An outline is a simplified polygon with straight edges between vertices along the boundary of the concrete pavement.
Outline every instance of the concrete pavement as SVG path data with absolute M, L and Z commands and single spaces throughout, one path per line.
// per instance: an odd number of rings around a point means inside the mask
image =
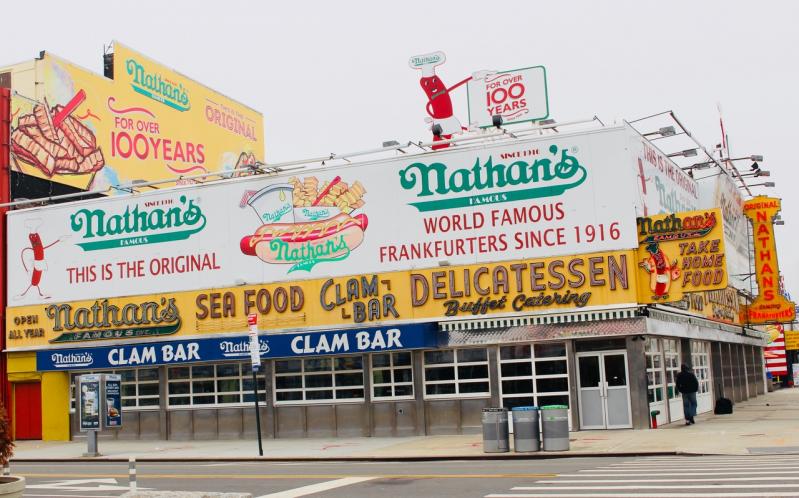
M 264 459 L 281 460 L 389 460 L 450 459 L 528 457 L 676 454 L 720 454 L 735 455 L 765 453 L 799 453 L 799 389 L 782 389 L 735 405 L 733 414 L 716 416 L 711 413 L 698 416 L 696 425 L 686 426 L 679 422 L 651 430 L 574 431 L 570 433 L 570 452 L 507 453 L 483 453 L 481 434 L 395 438 L 264 439 Z M 141 461 L 156 460 L 242 460 L 257 459 L 257 442 L 253 440 L 205 441 L 122 441 L 100 440 L 100 460 L 127 460 L 131 455 Z M 85 440 L 68 442 L 18 441 L 13 462 L 33 462 L 81 459 L 86 449 Z

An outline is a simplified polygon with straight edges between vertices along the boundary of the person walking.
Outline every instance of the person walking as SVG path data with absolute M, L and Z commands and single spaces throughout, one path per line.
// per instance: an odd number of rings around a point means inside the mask
M 690 425 L 695 423 L 694 418 L 696 414 L 697 404 L 696 394 L 698 390 L 698 380 L 690 368 L 686 364 L 682 364 L 681 371 L 677 376 L 675 380 L 675 384 L 677 392 L 682 394 L 684 414 L 686 421 L 686 425 Z

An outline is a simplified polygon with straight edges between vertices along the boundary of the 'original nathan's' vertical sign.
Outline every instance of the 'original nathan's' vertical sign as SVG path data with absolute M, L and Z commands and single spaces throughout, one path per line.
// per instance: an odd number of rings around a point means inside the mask
M 779 271 L 776 248 L 773 230 L 773 219 L 781 208 L 781 202 L 779 198 L 773 198 L 765 196 L 759 196 L 745 202 L 743 209 L 745 215 L 750 219 L 753 229 L 755 270 L 758 284 L 759 294 L 747 308 L 747 322 L 752 324 L 792 322 L 795 318 L 795 303 L 788 300 L 780 293 L 779 284 Z
M 694 292 L 723 289 L 727 286 L 727 275 L 721 210 L 709 209 L 637 218 L 639 243 L 638 256 L 639 276 L 638 293 L 639 303 L 673 302 L 681 300 L 684 292 Z

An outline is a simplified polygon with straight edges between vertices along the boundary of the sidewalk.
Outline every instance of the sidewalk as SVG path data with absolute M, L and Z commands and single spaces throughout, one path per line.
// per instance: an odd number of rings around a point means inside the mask
M 668 454 L 758 454 L 799 453 L 799 389 L 783 389 L 735 405 L 733 415 L 716 416 L 711 413 L 698 416 L 696 425 L 686 426 L 681 422 L 667 425 L 654 430 L 577 431 L 570 433 L 571 443 L 569 452 L 508 453 L 488 454 L 482 452 L 482 435 L 430 436 L 393 438 L 268 439 L 264 439 L 264 460 L 398 460 L 536 457 Z M 208 441 L 100 441 L 98 447 L 103 456 L 86 460 L 127 460 L 131 455 L 141 461 L 154 460 L 257 460 L 257 442 L 252 440 Z M 82 455 L 86 448 L 85 441 L 62 442 L 19 441 L 12 462 L 84 459 Z

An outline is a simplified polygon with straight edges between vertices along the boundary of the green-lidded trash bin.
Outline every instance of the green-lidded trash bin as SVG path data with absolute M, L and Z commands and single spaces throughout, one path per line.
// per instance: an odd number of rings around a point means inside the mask
M 509 446 L 508 412 L 506 408 L 484 408 L 482 411 L 482 418 L 483 440 L 484 452 L 509 452 Z
M 525 406 L 521 407 L 514 407 L 511 411 L 513 421 L 514 433 L 514 452 L 535 452 L 540 450 L 539 412 L 539 408 L 535 406 Z
M 543 451 L 569 451 L 568 407 L 564 405 L 549 405 L 540 407 L 541 413 L 543 438 Z

